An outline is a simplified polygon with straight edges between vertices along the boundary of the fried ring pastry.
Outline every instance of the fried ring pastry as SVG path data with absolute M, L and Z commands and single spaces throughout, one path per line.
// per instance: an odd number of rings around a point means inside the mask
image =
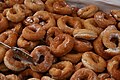
M 18 34 L 15 32 L 11 30 L 8 30 L 0 34 L 0 41 L 5 43 L 6 44 L 10 46 L 16 46 L 17 38 L 18 38 Z
M 41 22 L 41 23 L 38 24 L 42 24 L 40 25 L 44 28 L 43 29 L 47 30 L 51 27 L 55 26 L 56 25 L 54 17 L 48 12 L 46 11 L 40 11 L 36 12 L 33 16 L 37 17 L 39 20 L 39 22 Z M 42 22 L 42 21 L 43 21 L 44 22 Z
M 26 80 L 30 78 L 29 76 L 31 76 L 31 78 L 35 78 L 40 79 L 42 75 L 30 69 L 27 69 L 19 73 L 18 78 L 19 76 L 20 80 Z
M 23 21 L 25 17 L 25 13 L 21 10 L 23 9 L 19 8 L 13 7 L 14 8 L 9 8 L 6 12 L 6 17 L 9 21 L 17 23 L 22 21 L 22 19 Z M 16 6 L 15 4 L 14 6 Z
M 120 10 L 111 10 L 111 13 L 114 18 L 118 21 L 120 21 Z
M 75 38 L 79 38 L 89 40 L 93 40 L 97 38 L 97 33 L 91 30 L 85 29 L 74 29 L 73 34 L 73 35 Z
M 100 56 L 92 52 L 85 52 L 84 54 L 83 52 L 82 59 L 83 65 L 88 68 L 91 69 L 96 72 L 103 72 L 105 69 L 107 64 L 106 63 L 104 59 Z
M 113 57 L 113 58 L 108 61 L 107 68 L 108 71 L 113 78 L 115 78 L 115 80 L 120 80 L 120 76 L 119 78 L 120 73 L 119 69 L 120 59 L 120 55 L 117 55 Z
M 94 16 L 94 14 L 98 11 L 98 7 L 95 5 L 90 5 L 88 6 L 87 6 L 83 8 L 79 9 L 77 13 L 80 18 L 85 18 L 83 19 L 89 18 L 93 16 Z
M 50 49 L 51 49 L 53 55 L 57 57 L 60 57 L 66 54 L 71 51 L 74 45 L 74 40 L 70 35 L 66 34 L 60 34 L 54 38 L 50 45 Z
M 95 21 L 98 25 L 100 27 L 104 29 L 108 26 L 111 25 L 115 25 L 116 23 L 116 21 L 113 17 L 106 13 L 102 12 L 98 12 L 94 15 L 94 19 Z
M 72 75 L 73 76 L 69 79 L 72 80 L 83 80 L 81 79 L 85 80 L 83 79 L 88 80 L 99 80 L 95 72 L 94 72 L 90 69 L 86 68 L 82 68 L 78 70 Z
M 35 12 L 38 11 L 46 9 L 45 8 L 45 7 L 44 3 L 40 0 L 24 0 L 24 4 L 30 9 Z
M 53 7 L 54 13 L 61 14 L 63 15 L 68 14 L 68 15 L 72 13 L 72 9 L 71 6 L 68 5 L 65 1 L 66 0 L 58 0 L 53 3 Z
M 64 32 L 72 35 L 73 32 L 75 28 L 79 28 L 78 29 L 82 27 L 81 24 L 80 19 L 75 17 L 65 16 L 60 17 L 57 21 L 57 24 L 59 28 L 60 29 Z
M 83 24 L 85 28 L 86 29 L 91 30 L 95 32 L 99 35 L 103 30 L 103 29 L 98 26 L 94 19 L 95 18 L 90 18 L 85 20 L 84 20 Z
M 27 8 L 24 4 L 16 4 L 12 7 L 15 9 L 21 9 L 25 14 L 25 16 L 29 16 L 32 15 L 32 11 Z
M 52 65 L 54 58 L 52 54 L 50 53 L 50 49 L 46 46 L 42 45 L 44 46 L 39 46 L 35 47 L 33 51 L 32 50 L 31 55 L 33 58 L 38 64 L 36 65 L 30 65 L 30 67 L 33 71 L 40 72 L 45 72 L 49 70 L 49 69 Z
M 58 27 L 52 27 L 48 29 L 46 36 L 46 44 L 49 45 L 50 45 L 50 44 L 56 36 L 63 33 Z
M 18 38 L 17 43 L 18 47 L 26 49 L 28 51 L 30 51 L 34 49 L 40 42 L 38 41 L 32 41 L 26 40 L 25 37 L 24 39 L 22 35 Z
M 15 5 L 16 4 L 21 4 L 25 1 L 23 0 L 4 0 L 4 1 L 7 5 L 7 6 L 11 7 Z
M 12 49 L 9 49 L 6 53 L 4 59 L 4 64 L 7 65 L 5 66 L 11 70 L 16 71 L 21 71 L 25 69 L 26 67 L 27 66 L 20 61 L 21 60 L 16 59 L 16 55 L 15 57 L 14 53 Z M 26 50 L 25 51 L 28 53 Z
M 49 70 L 49 74 L 55 79 L 65 79 L 69 77 L 70 77 L 73 72 L 74 69 L 72 63 L 68 61 L 62 61 L 58 63 L 52 65 L 51 69 Z
M 95 52 L 99 55 L 105 59 L 109 59 L 114 56 L 119 54 L 119 47 L 118 47 L 115 49 L 110 48 L 108 47 L 109 48 L 105 47 L 105 45 L 103 43 L 103 36 L 107 36 L 105 35 L 108 30 L 109 33 L 109 31 L 113 31 L 117 32 L 115 31 L 119 32 L 118 31 L 114 25 L 110 25 L 112 26 L 108 26 L 99 36 L 96 40 L 94 40 L 93 44 Z M 115 43 L 116 42 L 116 38 L 115 41 L 113 38 L 113 43 Z M 110 32 L 110 33 L 111 33 L 112 32 Z M 110 39 L 111 39 L 111 38 L 110 37 Z M 107 40 L 107 39 L 106 38 L 106 40 Z M 111 40 L 111 42 L 112 42 L 112 41 Z M 117 43 L 117 44 L 118 44 L 119 43 Z
M 25 27 L 22 32 L 22 35 L 25 39 L 33 41 L 36 41 L 41 39 L 45 37 L 44 36 L 46 32 L 43 28 L 41 28 L 43 27 L 38 24 L 32 24 L 30 25 Z M 30 35 L 30 36 L 29 37 L 29 35 Z

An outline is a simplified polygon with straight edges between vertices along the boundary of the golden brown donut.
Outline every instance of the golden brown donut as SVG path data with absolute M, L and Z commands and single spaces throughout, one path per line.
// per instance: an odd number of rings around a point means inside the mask
M 53 77 L 51 78 L 57 79 L 61 79 L 62 80 L 67 78 L 70 77 L 74 70 L 74 68 L 71 62 L 67 61 L 63 61 L 59 62 L 55 64 L 54 63 L 49 71 L 49 74 Z
M 116 21 L 113 17 L 106 13 L 102 12 L 97 12 L 94 16 L 95 21 L 98 25 L 100 27 L 104 29 L 108 26 L 111 25 L 115 25 L 116 23 Z
M 103 29 L 98 26 L 94 19 L 95 18 L 88 18 L 90 19 L 86 19 L 83 23 L 85 28 L 86 29 L 94 31 L 99 35 L 103 30 Z
M 48 29 L 46 36 L 46 44 L 49 45 L 50 45 L 50 44 L 56 36 L 63 33 L 58 27 L 52 27 Z
M 120 10 L 111 10 L 111 13 L 114 18 L 118 21 L 120 21 Z
M 3 61 L 1 64 L 0 62 L 0 71 L 3 72 L 9 71 L 9 70 L 4 63 Z
M 37 12 L 33 15 L 33 16 L 37 17 L 39 20 L 39 22 L 37 23 L 41 24 L 43 28 L 43 29 L 47 30 L 51 27 L 55 26 L 56 25 L 54 17 L 51 15 L 52 14 L 46 11 L 39 11 Z M 43 21 L 44 22 L 42 22 L 42 21 Z M 40 22 L 41 22 L 41 23 L 40 23 Z
M 16 8 L 12 7 L 14 8 L 9 8 L 6 12 L 6 17 L 9 21 L 17 23 L 22 21 L 23 19 L 24 21 L 25 15 L 25 14 L 22 10 L 21 8 Z M 15 6 L 15 5 L 14 4 L 14 6 Z
M 30 78 L 35 78 L 40 79 L 42 75 L 41 74 L 34 71 L 30 69 L 27 69 L 19 73 L 18 78 L 19 76 L 20 80 L 26 80 Z M 29 78 L 29 76 L 30 76 L 30 77 Z
M 40 10 L 44 10 L 45 7 L 44 3 L 40 0 L 24 0 L 24 4 L 30 9 L 35 12 Z
M 107 27 L 105 32 L 103 33 L 106 35 L 103 35 L 102 40 L 104 45 L 107 49 L 105 51 L 112 54 L 112 53 L 115 54 L 120 54 L 120 42 L 119 44 L 120 38 L 120 31 L 116 30 L 118 29 L 113 30 L 115 29 L 111 30 L 110 31 L 109 27 Z M 110 41 L 113 39 L 117 40 L 115 41 Z M 108 29 L 108 30 L 107 31 L 107 29 Z
M 30 51 L 34 49 L 40 42 L 38 41 L 32 41 L 26 40 L 25 37 L 24 39 L 22 35 L 18 38 L 17 43 L 18 47 L 26 49 L 28 51 Z
M 4 1 L 7 5 L 7 6 L 11 7 L 16 4 L 21 4 L 25 1 L 23 0 L 4 0 Z
M 90 69 L 91 69 L 96 72 L 103 72 L 105 69 L 107 64 L 106 63 L 104 59 L 100 56 L 92 52 L 85 52 L 84 54 L 83 52 L 82 58 L 82 62 L 84 66 Z
M 66 54 L 71 51 L 74 45 L 74 40 L 70 35 L 66 34 L 60 34 L 54 38 L 50 45 L 50 49 L 51 49 L 53 55 L 57 57 L 60 57 Z
M 70 52 L 65 55 L 61 57 L 60 56 L 60 60 L 65 61 L 69 61 L 73 63 L 73 64 L 78 63 L 81 59 L 83 53 L 79 53 L 74 51 L 72 51 Z
M 32 50 L 31 55 L 33 58 L 38 64 L 36 65 L 30 65 L 30 67 L 33 71 L 40 72 L 45 72 L 52 66 L 53 60 L 53 56 L 50 52 L 50 49 L 46 46 L 42 45 L 44 46 L 39 46 L 35 47 L 33 51 Z
M 111 76 L 107 73 L 102 73 L 98 75 L 99 79 L 100 80 L 116 80 L 114 78 L 110 77 Z
M 10 75 L 6 75 L 7 80 L 21 80 L 17 75 L 13 74 L 8 74 Z
M 8 69 L 9 68 L 11 70 L 16 71 L 20 71 L 25 69 L 26 67 L 25 63 L 24 65 L 20 60 L 17 60 L 12 49 L 9 49 L 6 53 L 4 59 L 4 63 Z M 26 50 L 25 49 L 25 51 L 26 51 Z M 28 53 L 28 52 L 27 51 L 27 53 Z
M 7 21 L 6 16 L 5 18 L 1 12 L 0 15 L 0 33 L 4 31 L 8 28 L 8 19 Z
M 0 80 L 7 80 L 6 76 L 4 74 L 0 73 Z
M 119 69 L 120 59 L 120 55 L 116 55 L 118 56 L 115 56 L 111 59 L 108 61 L 107 68 L 108 71 L 113 78 L 115 78 L 115 80 L 120 80 L 120 76 L 119 78 L 120 73 Z
M 22 32 L 22 35 L 25 39 L 33 41 L 36 41 L 41 39 L 45 37 L 44 36 L 46 32 L 42 27 L 41 25 L 37 24 L 32 24 L 30 25 L 25 27 Z
M 93 48 L 92 44 L 88 41 L 86 40 L 78 39 L 74 39 L 74 45 L 73 50 L 74 50 L 81 53 L 82 52 L 84 52 L 92 50 Z
M 97 33 L 94 31 L 86 29 L 74 29 L 73 34 L 73 35 L 75 38 L 79 38 L 87 40 L 93 40 L 97 38 Z
M 29 16 L 32 15 L 32 11 L 27 8 L 24 4 L 16 4 L 12 7 L 15 9 L 21 9 L 25 14 L 25 16 Z
M 40 79 L 43 80 L 56 80 L 52 78 L 51 78 L 48 76 L 44 76 Z
M 105 59 L 107 59 L 111 58 L 111 57 L 119 54 L 119 46 L 118 49 L 114 49 L 107 47 L 109 48 L 105 47 L 104 43 L 103 45 L 103 40 L 102 40 L 104 35 L 105 37 L 106 35 L 105 36 L 106 32 L 113 31 L 115 31 L 119 32 L 115 29 L 117 28 L 113 25 L 109 26 L 100 34 L 100 35 L 93 43 L 94 49 L 96 53 Z M 114 41 L 113 39 L 113 43 L 116 43 Z M 112 32 L 110 32 L 110 33 L 111 33 Z M 111 38 L 110 37 L 110 39 L 111 39 Z M 118 44 L 118 43 L 117 42 L 117 44 Z
M 60 29 L 64 32 L 72 35 L 74 29 L 77 28 L 78 28 L 78 29 L 82 27 L 81 24 L 80 19 L 76 17 L 64 16 L 60 17 L 57 21 L 57 24 L 59 28 Z
M 48 0 L 45 2 L 45 6 L 46 8 L 45 9 L 50 12 L 60 14 L 71 14 L 72 12 L 72 8 L 64 1 L 66 0 Z
M 45 3 L 45 10 L 53 13 L 54 12 L 53 5 L 56 0 L 47 0 Z
M 84 7 L 80 9 L 79 9 L 77 13 L 80 18 L 86 18 L 84 19 L 89 18 L 93 16 L 94 16 L 94 14 L 98 11 L 98 7 L 95 5 L 89 5 L 85 7 Z
M 69 79 L 72 80 L 85 80 L 83 79 L 88 80 L 99 80 L 96 74 L 97 73 L 95 73 L 90 69 L 86 68 L 82 68 L 78 70 L 72 75 L 73 76 Z
M 17 33 L 11 30 L 8 30 L 0 34 L 0 41 L 5 43 L 6 44 L 10 46 L 16 46 L 17 39 L 18 35 Z
M 56 0 L 58 1 L 54 1 L 53 6 L 52 5 L 54 12 L 54 13 L 61 14 L 65 14 L 63 15 L 67 14 L 68 14 L 68 15 L 72 13 L 72 8 L 67 4 L 65 0 Z

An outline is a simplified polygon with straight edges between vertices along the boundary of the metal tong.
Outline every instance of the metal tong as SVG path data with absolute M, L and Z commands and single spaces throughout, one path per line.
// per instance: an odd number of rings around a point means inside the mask
M 14 56 L 19 59 L 24 63 L 29 64 L 37 65 L 36 61 L 35 63 L 32 57 L 26 52 L 19 48 L 15 47 L 11 47 L 8 45 L 0 41 L 0 44 L 8 48 L 13 50 L 14 52 Z

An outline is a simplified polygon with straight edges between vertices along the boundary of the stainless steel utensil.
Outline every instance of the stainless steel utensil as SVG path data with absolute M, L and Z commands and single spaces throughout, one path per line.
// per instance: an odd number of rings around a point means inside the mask
M 13 50 L 14 52 L 15 59 L 16 58 L 20 59 L 23 63 L 27 64 L 31 64 L 36 65 L 38 63 L 34 62 L 34 61 L 32 57 L 26 52 L 19 48 L 15 47 L 11 47 L 4 43 L 0 41 L 0 44 L 8 48 Z

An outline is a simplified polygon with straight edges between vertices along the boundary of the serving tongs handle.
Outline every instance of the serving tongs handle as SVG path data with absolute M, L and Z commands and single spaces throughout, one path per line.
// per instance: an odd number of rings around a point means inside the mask
M 36 61 L 35 63 L 32 57 L 26 52 L 19 48 L 15 47 L 11 47 L 8 45 L 0 41 L 0 44 L 8 48 L 13 50 L 14 52 L 14 56 L 19 59 L 24 63 L 26 64 L 30 64 L 37 65 Z

